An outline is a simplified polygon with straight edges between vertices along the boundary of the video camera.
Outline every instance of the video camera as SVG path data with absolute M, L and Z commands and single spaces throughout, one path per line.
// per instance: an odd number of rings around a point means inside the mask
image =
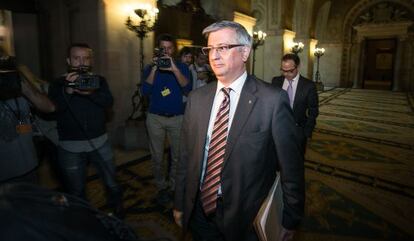
M 16 67 L 16 62 L 14 57 L 8 56 L 2 56 L 0 59 L 0 100 L 5 100 L 14 98 L 18 97 L 22 95 L 21 90 L 21 78 L 19 73 Z
M 165 52 L 164 48 L 155 48 L 154 51 L 154 56 L 158 59 L 155 62 L 156 66 L 159 68 L 170 68 L 171 66 L 171 59 L 169 58 L 163 57 L 166 55 Z
M 96 75 L 91 72 L 91 66 L 80 66 L 76 67 L 70 66 L 69 67 L 68 73 L 75 72 L 78 74 L 78 78 L 73 82 L 66 81 L 64 86 L 74 88 L 80 90 L 94 90 L 100 88 L 100 76 Z

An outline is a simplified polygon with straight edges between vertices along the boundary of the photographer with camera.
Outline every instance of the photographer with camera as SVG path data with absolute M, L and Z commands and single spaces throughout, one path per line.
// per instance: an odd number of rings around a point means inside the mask
M 26 68 L 16 66 L 14 57 L 9 56 L 0 44 L 0 141 L 0 184 L 19 181 L 34 183 L 38 183 L 38 177 L 36 171 L 38 163 L 33 142 L 33 136 L 31 114 L 30 108 L 33 107 L 43 112 L 53 112 L 55 108 L 54 104 L 43 94 L 38 91 L 29 80 L 30 76 L 27 75 L 25 71 L 20 71 Z
M 114 156 L 113 151 L 106 132 L 105 123 L 106 110 L 112 106 L 113 98 L 108 85 L 104 77 L 92 73 L 91 71 L 93 60 L 93 51 L 87 44 L 77 43 L 69 46 L 67 54 L 67 63 L 69 68 L 68 72 L 56 80 L 49 88 L 49 96 L 55 103 L 57 108 L 56 113 L 59 142 L 58 156 L 60 168 L 63 176 L 63 180 L 68 193 L 86 199 L 85 191 L 86 173 L 87 162 L 90 161 L 96 168 L 98 173 L 103 180 L 107 191 L 107 201 L 108 207 L 114 211 L 116 215 L 121 215 L 122 207 L 122 195 L 120 187 L 116 181 L 115 174 L 115 167 L 113 162 Z
M 152 161 L 153 173 L 158 190 L 157 201 L 161 204 L 167 204 L 171 199 L 170 195 L 175 186 L 175 180 L 176 164 L 178 160 L 179 152 L 179 143 L 182 119 L 184 111 L 183 95 L 185 96 L 192 90 L 191 74 L 187 66 L 183 63 L 174 61 L 173 57 L 176 49 L 176 45 L 174 37 L 168 34 L 162 34 L 157 40 L 158 49 L 156 51 L 153 64 L 148 66 L 144 69 L 143 76 L 144 82 L 142 86 L 142 91 L 145 96 L 149 96 L 150 101 L 146 124 L 148 131 L 150 142 L 150 149 L 152 157 Z M 169 174 L 169 181 L 167 182 L 163 169 L 164 145 L 166 134 L 168 138 L 171 150 L 171 162 Z

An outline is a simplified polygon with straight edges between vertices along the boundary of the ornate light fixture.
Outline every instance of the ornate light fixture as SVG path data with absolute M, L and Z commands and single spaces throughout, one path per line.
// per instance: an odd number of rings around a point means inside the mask
M 145 6 L 141 9 L 135 9 L 134 11 L 135 13 L 138 17 L 137 24 L 134 24 L 133 21 L 130 16 L 127 17 L 126 24 L 127 28 L 132 31 L 136 33 L 139 38 L 142 39 L 145 37 L 148 32 L 153 31 L 157 18 L 159 11 L 157 8 L 154 8 L 150 6 Z
M 253 57 L 252 70 L 252 74 L 254 74 L 255 68 L 255 52 L 258 47 L 259 46 L 263 45 L 266 37 L 267 35 L 266 33 L 262 31 L 258 31 L 253 33 Z
M 304 44 L 301 42 L 293 42 L 293 44 L 291 48 L 291 52 L 297 55 L 298 53 L 299 55 L 300 51 L 301 53 L 304 47 Z
M 143 75 L 144 61 L 144 53 L 143 40 L 149 32 L 153 31 L 156 23 L 159 10 L 149 5 L 143 5 L 142 7 L 134 10 L 134 11 L 137 16 L 136 21 L 133 21 L 129 15 L 125 23 L 128 30 L 135 32 L 137 36 L 140 40 L 140 67 L 141 79 Z M 132 104 L 133 108 L 132 112 L 128 118 L 130 120 L 134 120 L 146 117 L 145 116 L 146 107 L 144 104 L 144 99 L 140 91 L 141 83 L 137 83 L 137 88 L 132 97 Z M 139 110 L 141 114 L 138 117 L 134 117 Z
M 319 65 L 320 57 L 324 55 L 325 51 L 325 49 L 323 48 L 315 48 L 314 52 L 314 56 L 317 58 L 317 69 L 315 75 L 315 81 L 317 85 L 317 87 L 321 89 L 323 92 L 323 85 L 320 80 Z

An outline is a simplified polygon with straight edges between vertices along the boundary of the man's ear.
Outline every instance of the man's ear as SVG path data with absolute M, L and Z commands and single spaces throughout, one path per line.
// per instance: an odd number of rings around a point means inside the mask
M 242 58 L 243 62 L 247 62 L 247 60 L 250 54 L 251 48 L 252 47 L 244 46 L 242 48 Z
M 70 60 L 69 58 L 66 58 L 66 61 L 69 66 L 71 65 Z

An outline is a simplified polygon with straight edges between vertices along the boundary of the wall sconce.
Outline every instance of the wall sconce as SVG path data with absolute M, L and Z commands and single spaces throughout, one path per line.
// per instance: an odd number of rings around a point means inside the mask
M 136 33 L 139 38 L 142 39 L 145 37 L 148 32 L 153 31 L 154 27 L 156 23 L 159 10 L 148 5 L 149 6 L 144 6 L 143 8 L 135 9 L 134 12 L 138 17 L 135 25 L 134 22 L 129 15 L 127 18 L 126 23 L 125 23 L 128 29 Z
M 255 68 L 255 52 L 258 47 L 259 46 L 263 45 L 266 37 L 267 35 L 266 33 L 262 31 L 258 31 L 253 33 L 253 59 L 252 70 L 252 74 L 254 74 Z
M 304 47 L 304 44 L 301 42 L 295 43 L 297 42 L 293 42 L 293 44 L 291 48 L 291 52 L 297 55 L 298 53 L 299 55 L 300 51 L 301 53 Z
M 318 58 L 319 58 L 324 55 L 325 49 L 323 48 L 315 48 L 314 53 L 314 55 Z
M 147 35 L 147 33 L 153 31 L 156 23 L 159 10 L 149 5 L 145 5 L 140 8 L 133 10 L 137 16 L 136 21 L 133 21 L 129 15 L 125 23 L 128 30 L 135 32 L 140 41 L 140 69 L 141 77 L 142 79 L 143 74 L 144 62 L 144 51 L 143 40 Z M 147 107 L 144 103 L 146 103 L 140 91 L 141 83 L 143 80 L 141 79 L 141 82 L 137 84 L 137 89 L 134 93 L 132 97 L 132 105 L 133 107 L 132 112 L 128 118 L 128 120 L 136 120 L 145 118 L 145 114 Z M 139 116 L 135 117 L 138 111 L 141 112 Z
M 315 81 L 317 85 L 320 85 L 317 87 L 321 87 L 321 88 L 323 92 L 323 85 L 320 80 L 319 65 L 320 57 L 324 55 L 325 51 L 325 49 L 323 48 L 315 48 L 314 53 L 315 57 L 317 57 L 317 69 L 315 75 Z

